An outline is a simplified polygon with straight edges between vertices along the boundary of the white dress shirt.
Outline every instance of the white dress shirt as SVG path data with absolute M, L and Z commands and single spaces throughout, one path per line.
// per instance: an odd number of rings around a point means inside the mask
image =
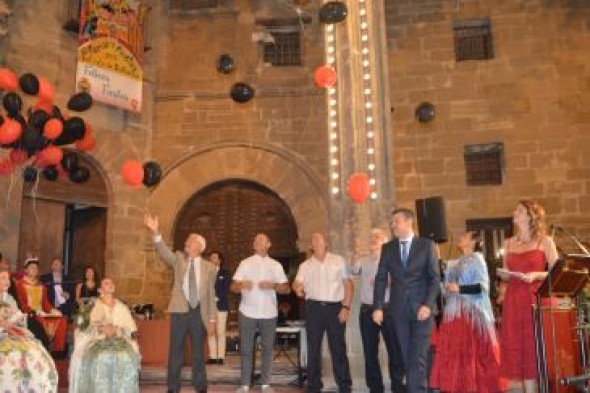
M 400 246 L 400 260 L 404 261 L 403 260 L 403 249 L 402 242 L 407 242 L 406 247 L 408 259 L 409 259 L 409 255 L 413 238 L 414 238 L 414 233 L 411 233 L 408 237 L 404 238 L 399 238 Z
M 269 281 L 278 284 L 283 284 L 288 282 L 282 265 L 277 261 L 267 256 L 262 256 L 255 254 L 241 261 L 233 277 L 235 281 L 252 281 L 252 289 L 242 291 L 239 311 L 247 317 L 255 319 L 268 319 L 278 317 L 276 290 L 261 290 L 258 285 L 262 281 Z
M 350 278 L 345 259 L 339 255 L 327 252 L 322 262 L 313 256 L 301 264 L 298 270 L 295 281 L 303 283 L 306 299 L 309 300 L 333 302 L 341 302 L 344 298 L 344 287 L 343 280 Z

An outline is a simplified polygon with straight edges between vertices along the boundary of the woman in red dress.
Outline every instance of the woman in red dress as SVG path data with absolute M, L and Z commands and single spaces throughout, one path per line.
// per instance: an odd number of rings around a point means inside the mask
M 527 393 L 537 392 L 537 362 L 534 335 L 532 307 L 534 303 L 536 292 L 547 275 L 547 270 L 551 268 L 558 258 L 556 247 L 551 237 L 545 235 L 545 213 L 543 208 L 538 202 L 527 200 L 520 200 L 513 214 L 513 220 L 516 230 L 516 235 L 506 240 L 505 247 L 504 270 L 497 273 L 507 284 L 504 298 L 500 338 L 501 350 L 501 375 L 510 381 L 510 388 Z
M 489 296 L 489 278 L 486 263 L 481 253 L 482 243 L 480 234 L 475 232 L 467 232 L 460 237 L 458 244 L 463 254 L 459 259 L 448 261 L 445 273 L 445 304 L 442 323 L 440 327 L 438 340 L 431 378 L 431 386 L 443 392 L 458 393 L 497 393 L 505 390 L 505 384 L 499 376 L 500 351 L 496 333 L 492 308 Z

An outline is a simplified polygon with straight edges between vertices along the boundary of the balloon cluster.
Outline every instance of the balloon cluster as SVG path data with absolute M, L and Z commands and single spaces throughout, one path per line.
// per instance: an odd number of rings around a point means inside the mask
M 0 115 L 0 147 L 10 150 L 8 157 L 0 161 L 0 175 L 12 174 L 19 166 L 27 165 L 23 172 L 24 180 L 28 182 L 35 181 L 40 170 L 48 181 L 55 181 L 60 174 L 67 175 L 72 182 L 83 183 L 89 179 L 90 173 L 89 169 L 78 165 L 78 158 L 73 146 L 81 151 L 91 151 L 96 144 L 90 125 L 80 117 L 63 114 L 59 107 L 53 104 L 55 93 L 52 84 L 43 77 L 39 78 L 28 72 L 19 77 L 9 69 L 0 67 L 0 90 L 2 94 L 2 103 L 5 113 Z M 92 98 L 87 92 L 80 92 L 71 96 L 66 107 L 72 111 L 81 112 L 90 108 L 93 102 Z M 32 105 L 26 105 L 27 96 L 37 99 Z M 65 150 L 61 147 L 69 145 L 69 149 Z M 19 89 L 24 95 L 19 94 Z
M 133 187 L 139 186 L 143 183 L 147 187 L 151 187 L 156 185 L 160 182 L 162 174 L 162 170 L 159 164 L 153 161 L 149 161 L 143 164 L 136 160 L 126 160 L 121 167 L 121 174 L 125 183 Z

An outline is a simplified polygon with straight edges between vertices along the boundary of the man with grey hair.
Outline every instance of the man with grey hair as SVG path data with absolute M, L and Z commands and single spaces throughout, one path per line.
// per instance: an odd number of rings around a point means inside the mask
M 370 253 L 361 256 L 357 243 L 355 247 L 351 270 L 352 274 L 359 275 L 361 303 L 359 317 L 359 324 L 365 361 L 365 380 L 370 393 L 384 393 L 384 386 L 379 359 L 379 348 L 380 334 L 383 338 L 389 359 L 388 367 L 391 384 L 391 391 L 395 393 L 405 391 L 403 384 L 404 368 L 400 350 L 393 324 L 388 321 L 381 325 L 376 324 L 372 318 L 373 311 L 374 285 L 382 247 L 388 240 L 385 231 L 376 228 L 371 230 Z M 389 289 L 386 289 L 385 298 L 384 309 L 388 308 L 389 298 Z M 389 318 L 389 314 L 385 312 L 385 318 Z
M 215 328 L 217 311 L 214 287 L 216 276 L 216 270 L 215 266 L 201 257 L 206 247 L 206 241 L 200 234 L 190 233 L 185 242 L 184 252 L 172 252 L 163 241 L 159 229 L 159 222 L 157 218 L 147 214 L 144 219 L 144 223 L 153 232 L 156 251 L 160 256 L 173 270 L 173 282 L 171 296 L 168 310 L 171 316 L 171 323 L 167 380 L 168 392 L 181 392 L 181 371 L 184 355 L 184 348 L 185 338 L 188 333 L 191 339 L 192 361 L 192 381 L 196 392 L 203 393 L 207 391 L 207 378 L 205 364 L 205 350 L 204 345 L 206 333 L 212 333 Z

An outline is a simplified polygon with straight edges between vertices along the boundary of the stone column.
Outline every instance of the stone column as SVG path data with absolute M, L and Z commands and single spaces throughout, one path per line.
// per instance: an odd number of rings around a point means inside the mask
M 387 226 L 387 214 L 393 204 L 393 185 L 392 166 L 389 154 L 390 106 L 389 100 L 387 67 L 388 61 L 385 35 L 384 0 L 347 0 L 348 15 L 345 21 L 335 26 L 336 42 L 335 65 L 338 75 L 337 93 L 340 152 L 340 193 L 332 195 L 330 210 L 330 248 L 350 259 L 356 238 L 360 241 L 362 250 L 367 252 L 371 228 Z M 359 309 L 359 285 L 355 281 L 355 295 L 350 319 L 347 325 L 347 344 L 354 390 L 359 391 L 367 390 L 364 378 L 364 361 L 358 321 Z M 346 184 L 349 176 L 356 172 L 367 172 L 376 181 L 373 190 L 377 195 L 360 204 L 353 203 L 346 193 Z M 324 382 L 326 388 L 336 387 L 333 377 L 329 352 L 325 346 L 323 366 Z M 386 356 L 381 356 L 385 387 L 389 387 Z M 367 151 L 374 148 L 373 158 Z M 373 171 L 368 170 L 371 163 L 375 165 Z

